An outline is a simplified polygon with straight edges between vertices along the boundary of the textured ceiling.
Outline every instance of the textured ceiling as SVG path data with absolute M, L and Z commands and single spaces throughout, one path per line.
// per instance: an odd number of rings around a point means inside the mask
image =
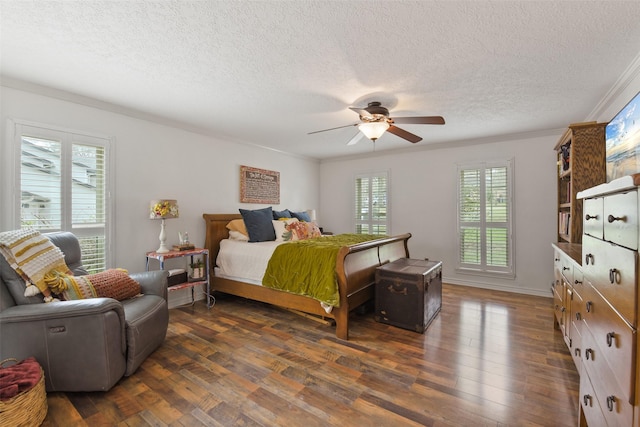
M 357 122 L 357 114 L 347 108 L 378 99 L 391 110 L 392 116 L 443 115 L 448 123 L 444 126 L 410 125 L 400 126 L 425 138 L 418 145 L 459 141 L 557 129 L 586 118 L 640 53 L 640 1 L 181 1 L 0 1 L 0 72 L 5 82 L 18 80 L 62 90 L 154 116 L 183 127 L 230 140 L 261 145 L 304 156 L 326 158 L 371 152 L 373 143 L 364 139 L 354 146 L 345 145 L 358 130 L 353 127 L 307 136 L 308 132 Z M 404 148 L 411 144 L 387 132 L 376 143 L 376 151 Z

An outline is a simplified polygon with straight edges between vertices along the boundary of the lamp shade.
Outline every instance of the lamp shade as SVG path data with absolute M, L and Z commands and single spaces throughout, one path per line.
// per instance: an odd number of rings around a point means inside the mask
M 358 126 L 359 130 L 368 138 L 374 141 L 380 137 L 390 126 L 388 122 L 384 121 L 378 121 L 376 122 L 371 122 L 363 123 Z
M 177 200 L 170 200 L 165 199 L 161 200 L 152 200 L 150 203 L 150 219 L 164 219 L 179 218 L 179 210 Z

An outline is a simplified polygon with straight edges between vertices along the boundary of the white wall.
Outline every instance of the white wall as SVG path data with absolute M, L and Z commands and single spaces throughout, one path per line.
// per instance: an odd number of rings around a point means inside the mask
M 114 137 L 115 192 L 115 242 L 113 267 L 123 267 L 133 272 L 145 270 L 145 252 L 158 248 L 160 222 L 148 220 L 149 201 L 158 198 L 177 199 L 180 207 L 180 218 L 166 221 L 169 244 L 178 243 L 177 231 L 188 231 L 191 241 L 198 246 L 204 245 L 204 226 L 203 213 L 237 213 L 239 208 L 252 209 L 266 206 L 239 203 L 239 170 L 241 165 L 279 171 L 281 179 L 281 203 L 273 207 L 279 210 L 287 208 L 294 210 L 319 209 L 319 161 L 288 155 L 250 145 L 226 141 L 141 119 L 0 85 L 0 135 L 2 146 L 0 152 L 6 156 L 8 140 L 6 125 L 9 119 L 37 122 L 69 129 Z M 1 184 L 0 231 L 15 228 L 6 214 L 6 204 L 14 204 L 7 181 Z M 170 304 L 180 303 L 187 294 L 180 291 L 170 294 Z
M 207 136 L 109 111 L 0 85 L 0 134 L 2 145 L 7 144 L 6 128 L 7 118 L 20 119 L 115 137 L 115 265 L 135 271 L 144 269 L 144 253 L 158 246 L 159 223 L 147 219 L 148 201 L 155 198 L 175 198 L 180 202 L 181 218 L 167 221 L 170 243 L 177 241 L 177 231 L 189 231 L 191 239 L 197 246 L 204 243 L 204 224 L 201 214 L 236 212 L 238 208 L 257 208 L 265 206 L 239 204 L 239 166 L 244 165 L 281 171 L 281 204 L 274 207 L 300 210 L 317 208 L 319 223 L 328 231 L 349 233 L 352 229 L 353 178 L 356 173 L 390 170 L 392 234 L 411 232 L 410 255 L 416 258 L 429 258 L 443 261 L 444 280 L 449 283 L 484 287 L 547 296 L 553 277 L 551 243 L 556 237 L 556 197 L 554 145 L 564 130 L 503 140 L 467 144 L 463 142 L 437 147 L 377 154 L 354 159 L 315 161 Z M 503 159 L 514 158 L 515 190 L 516 276 L 514 280 L 497 280 L 479 276 L 458 274 L 454 270 L 455 260 L 456 164 L 469 161 Z M 640 89 L 640 56 L 620 80 L 586 120 L 609 121 Z M 1 204 L 13 203 L 4 181 L 0 187 Z M 0 229 L 5 230 L 14 227 L 4 215 L 0 220 Z M 173 302 L 182 301 L 185 296 L 173 296 Z
M 353 177 L 357 173 L 389 169 L 391 188 L 391 234 L 410 232 L 409 249 L 411 258 L 426 258 L 443 261 L 443 280 L 448 283 L 461 284 L 548 296 L 553 274 L 550 242 L 555 238 L 555 225 L 556 219 L 555 156 L 553 148 L 562 131 L 556 134 L 498 142 L 455 147 L 417 150 L 413 149 L 396 154 L 379 152 L 378 155 L 360 159 L 323 161 L 320 168 L 321 179 L 319 219 L 325 229 L 336 232 L 351 232 L 352 226 Z M 516 249 L 516 280 L 496 279 L 454 272 L 456 249 L 456 163 L 514 158 L 514 188 Z
M 388 153 L 382 152 L 359 158 L 322 161 L 320 168 L 320 200 L 319 221 L 326 230 L 339 233 L 352 231 L 353 181 L 355 173 L 389 170 L 391 183 L 391 234 L 413 233 L 409 242 L 410 256 L 414 258 L 427 258 L 443 261 L 443 280 L 448 283 L 489 288 L 550 297 L 550 286 L 553 279 L 553 258 L 551 243 L 557 238 L 556 189 L 556 160 L 554 148 L 564 129 L 540 135 L 467 145 L 464 141 L 450 145 Z M 481 276 L 456 273 L 454 269 L 456 260 L 456 164 L 471 161 L 495 160 L 514 158 L 515 186 L 515 230 L 516 242 L 515 253 L 516 275 L 515 280 L 495 279 Z M 606 123 L 640 91 L 640 54 L 587 118 L 578 118 L 576 122 L 594 120 Z

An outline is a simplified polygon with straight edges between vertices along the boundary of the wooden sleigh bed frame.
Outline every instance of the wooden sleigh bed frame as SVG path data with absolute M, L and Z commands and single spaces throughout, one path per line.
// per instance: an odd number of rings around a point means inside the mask
M 409 233 L 343 247 L 338 253 L 335 270 L 337 274 L 340 299 L 340 306 L 327 313 L 315 299 L 257 285 L 215 276 L 214 268 L 221 241 L 229 236 L 226 226 L 231 220 L 242 218 L 241 214 L 203 214 L 206 226 L 205 248 L 209 250 L 210 262 L 210 291 L 217 291 L 275 305 L 281 307 L 327 318 L 335 319 L 336 325 L 336 336 L 340 339 L 348 340 L 348 330 L 349 312 L 374 297 L 375 271 L 377 267 L 400 258 L 409 257 L 408 246 Z

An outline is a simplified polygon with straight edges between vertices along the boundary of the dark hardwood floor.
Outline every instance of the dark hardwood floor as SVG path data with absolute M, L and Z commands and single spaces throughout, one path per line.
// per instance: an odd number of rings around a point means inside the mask
M 107 393 L 48 393 L 49 412 L 43 426 L 147 426 L 325 426 L 329 425 L 362 426 L 577 426 L 579 376 L 559 332 L 553 329 L 552 299 L 444 284 L 442 310 L 424 335 L 375 322 L 372 313 L 352 316 L 349 341 L 336 340 L 333 328 L 275 307 L 222 295 L 209 312 L 203 302 L 170 310 L 170 324 L 166 341 L 133 376 L 123 379 Z

